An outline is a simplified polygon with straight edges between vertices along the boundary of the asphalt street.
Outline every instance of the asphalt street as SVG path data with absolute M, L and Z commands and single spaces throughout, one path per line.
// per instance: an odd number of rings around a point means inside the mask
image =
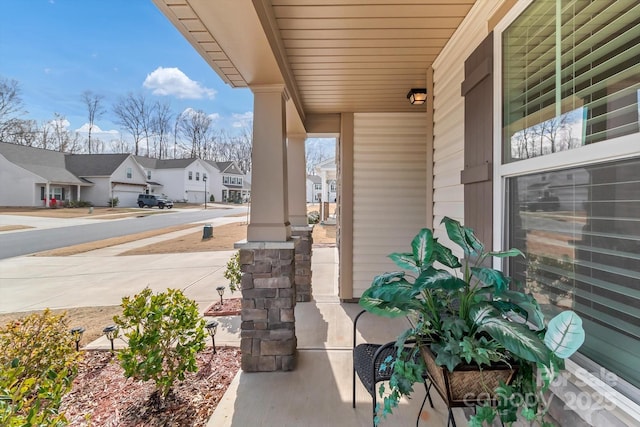
M 56 219 L 60 226 L 0 233 L 0 259 L 4 259 L 67 246 L 158 229 L 176 225 L 204 222 L 224 216 L 246 213 L 247 208 L 243 206 L 229 209 L 189 210 L 176 210 L 154 215 L 147 215 L 126 219 L 115 219 L 105 220 L 95 219 L 76 221 L 72 219 Z

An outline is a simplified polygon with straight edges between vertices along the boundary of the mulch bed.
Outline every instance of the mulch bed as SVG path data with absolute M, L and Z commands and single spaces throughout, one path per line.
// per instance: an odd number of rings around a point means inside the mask
M 225 298 L 221 307 L 220 301 L 215 302 L 210 305 L 204 312 L 204 316 L 220 316 L 241 315 L 242 298 Z
M 205 426 L 240 367 L 240 352 L 239 348 L 223 347 L 218 349 L 215 355 L 210 347 L 197 355 L 198 372 L 187 373 L 184 381 L 176 381 L 171 392 L 164 402 L 160 402 L 155 393 L 155 384 L 151 381 L 143 382 L 125 378 L 117 358 L 107 351 L 87 351 L 80 367 L 71 392 L 65 396 L 61 408 L 72 426 L 113 426 L 130 427 L 139 426 L 150 427 Z

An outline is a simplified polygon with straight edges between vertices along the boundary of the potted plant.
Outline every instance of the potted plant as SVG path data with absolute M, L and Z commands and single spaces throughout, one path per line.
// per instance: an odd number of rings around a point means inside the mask
M 450 240 L 461 248 L 464 255 L 462 263 L 451 249 L 441 244 L 429 229 L 422 229 L 411 242 L 411 252 L 389 254 L 390 259 L 402 270 L 378 275 L 360 299 L 360 305 L 370 312 L 387 317 L 409 316 L 413 324 L 397 339 L 398 355 L 391 362 L 394 368 L 388 394 L 383 384 L 379 389 L 384 405 L 377 410 L 384 416 L 392 412 L 401 397 L 412 394 L 414 383 L 422 381 L 425 368 L 437 390 L 447 402 L 449 408 L 466 404 L 481 405 L 471 420 L 471 426 L 480 426 L 484 421 L 491 423 L 497 415 L 504 422 L 514 422 L 519 416 L 546 425 L 543 419 L 548 409 L 543 403 L 543 394 L 564 366 L 564 360 L 576 351 L 585 339 L 580 317 L 572 311 L 563 311 L 547 323 L 538 303 L 532 295 L 514 289 L 517 285 L 500 271 L 486 265 L 496 258 L 524 256 L 518 249 L 496 252 L 487 251 L 471 229 L 446 216 L 443 221 Z M 454 390 L 456 374 L 471 375 L 463 391 Z M 403 346 L 408 339 L 417 341 L 417 346 Z M 541 383 L 536 382 L 536 373 L 540 373 Z M 476 387 L 469 388 L 472 382 Z

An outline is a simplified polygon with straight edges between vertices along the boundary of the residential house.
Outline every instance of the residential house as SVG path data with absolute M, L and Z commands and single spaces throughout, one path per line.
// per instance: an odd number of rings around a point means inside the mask
M 66 156 L 62 153 L 48 150 L 5 143 L 0 142 L 0 201 L 1 206 L 48 206 L 53 198 L 57 201 L 72 200 L 76 201 L 85 197 L 85 193 L 92 187 L 92 183 L 75 175 L 67 169 Z
M 93 184 L 85 189 L 82 194 L 81 200 L 89 202 L 96 206 L 109 206 L 111 199 L 118 198 L 118 206 L 130 207 L 137 206 L 137 194 L 144 193 L 147 187 L 146 175 L 143 169 L 132 154 L 65 154 L 66 169 L 77 176 Z
M 307 175 L 306 186 L 306 199 L 307 203 L 319 203 L 322 193 L 322 177 L 315 175 Z
M 330 158 L 317 165 L 315 169 L 317 174 L 320 176 L 322 189 L 321 190 L 321 199 L 325 202 L 335 202 L 337 199 L 337 185 L 336 162 L 336 158 Z
M 582 316 L 587 336 L 584 346 L 566 365 L 570 376 L 555 386 L 552 413 L 563 425 L 634 425 L 640 417 L 640 293 L 640 243 L 640 185 L 640 2 L 616 0 L 461 0 L 454 2 L 410 1 L 250 1 L 220 2 L 153 0 L 160 9 L 226 83 L 233 87 L 249 87 L 254 95 L 252 211 L 245 251 L 264 247 L 292 252 L 291 234 L 305 225 L 305 192 L 304 145 L 305 137 L 338 137 L 339 297 L 347 302 L 358 298 L 378 273 L 393 268 L 386 254 L 406 250 L 406 244 L 420 227 L 434 228 L 439 239 L 447 239 L 440 221 L 446 215 L 474 228 L 488 247 L 495 249 L 517 246 L 537 262 L 535 274 L 522 263 L 494 261 L 539 295 L 548 297 L 544 308 L 553 313 L 570 307 Z M 242 323 L 243 370 L 292 369 L 296 344 L 272 318 L 263 336 L 280 338 L 262 345 L 262 335 L 250 334 L 251 318 Z M 519 210 L 522 190 L 548 173 L 564 174 L 564 197 L 556 213 Z M 588 404 L 576 406 L 575 396 L 587 396 Z M 295 319 L 287 318 L 287 330 L 295 332 Z M 544 246 L 534 242 L 541 237 L 551 237 Z
M 208 161 L 208 163 L 216 169 L 217 175 L 212 184 L 213 193 L 218 201 L 229 202 L 244 202 L 248 200 L 250 196 L 250 185 L 247 180 L 245 175 L 233 161 L 218 162 Z

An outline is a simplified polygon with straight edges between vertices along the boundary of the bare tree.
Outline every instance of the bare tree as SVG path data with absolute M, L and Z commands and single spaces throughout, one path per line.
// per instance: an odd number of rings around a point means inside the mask
M 169 104 L 157 102 L 153 110 L 153 114 L 151 118 L 151 131 L 153 135 L 155 157 L 162 159 L 168 157 L 168 143 L 171 130 L 172 113 Z
M 105 112 L 105 111 L 102 105 L 102 102 L 104 98 L 102 95 L 96 94 L 88 90 L 81 93 L 81 98 L 87 108 L 88 116 L 88 122 L 89 126 L 87 143 L 88 153 L 91 154 L 92 152 L 91 136 L 95 123 L 95 121 L 100 119 Z
M 8 142 L 11 140 L 10 135 L 10 130 L 15 131 L 16 126 L 23 127 L 23 125 L 17 122 L 19 116 L 24 115 L 23 102 L 20 93 L 20 89 L 18 81 L 11 79 L 0 77 L 0 140 Z
M 116 123 L 133 136 L 135 147 L 135 155 L 139 155 L 139 145 L 142 139 L 146 137 L 147 141 L 147 156 L 149 153 L 149 136 L 150 114 L 152 110 L 143 94 L 134 94 L 130 92 L 124 97 L 119 98 L 118 102 L 113 107 L 113 111 L 117 118 Z
M 65 116 L 58 113 L 54 113 L 54 119 L 48 124 L 51 128 L 51 141 L 53 145 L 51 149 L 62 152 L 69 153 L 76 153 L 80 151 L 80 135 L 76 132 L 70 132 L 68 129 L 69 123 Z
M 183 118 L 180 124 L 180 133 L 191 145 L 190 153 L 191 157 L 200 158 L 205 158 L 207 150 L 207 143 L 210 139 L 210 136 L 212 119 L 201 110 L 187 110 L 182 114 Z
M 317 166 L 324 161 L 336 156 L 335 155 L 335 141 L 331 143 L 324 139 L 308 139 L 305 145 L 306 171 L 308 175 L 313 175 Z

